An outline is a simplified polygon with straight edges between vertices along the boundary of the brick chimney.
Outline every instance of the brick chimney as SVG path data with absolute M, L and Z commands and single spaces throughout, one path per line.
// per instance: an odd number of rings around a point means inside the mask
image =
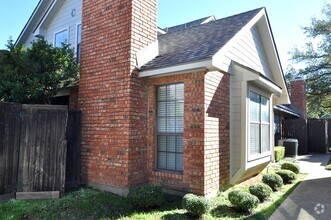
M 306 84 L 305 80 L 301 77 L 297 77 L 290 81 L 291 85 L 291 104 L 295 106 L 300 112 L 301 116 L 302 119 L 306 119 Z
M 137 77 L 136 66 L 136 53 L 156 41 L 157 37 L 157 0 L 135 0 L 107 1 L 83 0 L 82 21 L 82 42 L 81 71 L 79 87 L 79 108 L 82 112 L 82 138 L 81 142 L 82 178 L 85 183 L 94 187 L 126 196 L 130 189 L 140 184 L 147 182 L 147 96 L 147 88 L 144 82 Z

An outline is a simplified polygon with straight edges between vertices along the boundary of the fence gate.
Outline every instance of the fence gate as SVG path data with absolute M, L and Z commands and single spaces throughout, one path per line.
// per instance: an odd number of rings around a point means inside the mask
M 298 152 L 300 155 L 308 153 L 308 142 L 307 129 L 307 125 L 306 120 L 300 119 L 290 119 L 288 120 L 284 120 L 282 126 L 283 131 L 282 133 L 282 137 L 285 138 L 293 138 L 298 139 L 299 146 L 298 148 Z
M 323 153 L 327 153 L 328 151 L 328 124 L 327 120 L 321 119 L 309 119 L 308 122 L 308 138 L 309 152 Z
M 33 105 L 22 105 L 0 104 L 0 135 L 2 140 L 0 143 L 0 194 L 4 194 L 16 192 L 16 198 L 30 198 L 47 196 L 52 197 L 54 192 L 58 193 L 64 192 L 66 161 L 66 151 L 67 145 L 65 136 L 67 120 L 67 106 Z
M 67 148 L 66 171 L 66 185 L 65 187 L 66 189 L 78 187 L 81 183 L 80 172 L 81 167 L 80 166 L 80 149 L 81 144 L 80 140 L 81 130 L 81 111 L 74 110 L 70 110 L 68 115 L 67 132 L 66 134 L 67 138 Z

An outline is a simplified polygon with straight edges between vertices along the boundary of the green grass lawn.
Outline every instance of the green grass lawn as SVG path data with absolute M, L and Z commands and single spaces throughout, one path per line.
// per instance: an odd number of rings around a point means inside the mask
M 50 200 L 26 201 L 14 200 L 0 205 L 0 219 L 68 219 L 72 220 L 77 219 L 119 219 L 123 220 L 134 219 L 148 219 L 152 220 L 157 219 L 163 220 L 180 219 L 192 219 L 181 206 L 181 197 L 166 195 L 166 199 L 164 205 L 160 208 L 156 210 L 146 211 L 135 210 L 126 199 L 115 195 L 87 188 L 82 188 L 69 194 L 60 199 Z M 211 208 L 209 212 L 202 217 L 202 219 L 266 219 L 270 216 L 286 197 L 305 176 L 301 173 L 295 183 L 283 186 L 278 192 L 274 192 L 268 200 L 258 206 L 251 214 L 238 212 L 234 210 L 230 203 L 227 199 L 227 195 L 230 189 L 221 193 L 215 198 L 210 200 Z M 247 187 L 249 185 L 241 184 L 235 187 Z

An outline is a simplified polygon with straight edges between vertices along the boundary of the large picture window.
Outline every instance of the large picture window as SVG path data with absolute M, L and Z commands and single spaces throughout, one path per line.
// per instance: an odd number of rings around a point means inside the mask
M 54 47 L 62 47 L 62 43 L 67 44 L 68 42 L 68 31 L 66 30 L 64 30 L 55 34 L 54 45 Z
M 270 116 L 269 99 L 259 94 L 249 90 L 249 105 L 250 131 L 249 154 L 254 155 L 264 153 L 270 151 Z
M 184 84 L 177 84 L 165 85 L 157 87 L 157 165 L 156 163 L 157 169 L 163 170 L 178 171 L 183 171 L 183 143 L 184 121 Z

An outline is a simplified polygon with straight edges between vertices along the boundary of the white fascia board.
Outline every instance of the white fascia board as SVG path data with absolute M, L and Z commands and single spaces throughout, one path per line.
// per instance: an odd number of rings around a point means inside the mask
M 282 88 L 282 95 L 277 100 L 277 104 L 290 104 L 290 100 L 287 88 L 285 81 L 281 64 L 279 58 L 278 52 L 275 43 L 271 28 L 269 24 L 268 18 L 266 13 L 265 12 L 265 17 L 264 15 L 258 24 L 258 26 L 259 32 L 261 36 L 261 40 L 264 47 L 267 58 L 268 58 L 271 71 L 273 74 L 274 79 Z
M 37 15 L 38 14 L 40 13 L 41 7 L 43 3 L 43 1 L 39 1 L 39 2 L 32 14 L 28 21 L 24 27 L 22 31 L 18 37 L 15 44 L 17 44 L 15 45 L 21 44 L 25 42 L 22 42 L 22 38 L 28 31 L 31 27 L 32 23 L 33 20 L 34 22 L 34 19 Z
M 137 64 L 138 68 L 140 68 L 147 63 L 152 60 L 157 56 L 159 55 L 159 49 L 158 40 L 156 40 L 156 41 L 144 48 L 137 52 L 137 56 L 136 54 L 137 60 Z
M 211 69 L 211 70 L 216 69 L 212 66 L 212 62 L 211 58 L 206 60 L 200 61 L 184 64 L 176 65 L 168 67 L 161 68 L 143 71 L 139 72 L 139 77 L 155 77 L 167 75 L 172 75 L 176 74 L 189 73 L 189 72 L 202 70 Z

